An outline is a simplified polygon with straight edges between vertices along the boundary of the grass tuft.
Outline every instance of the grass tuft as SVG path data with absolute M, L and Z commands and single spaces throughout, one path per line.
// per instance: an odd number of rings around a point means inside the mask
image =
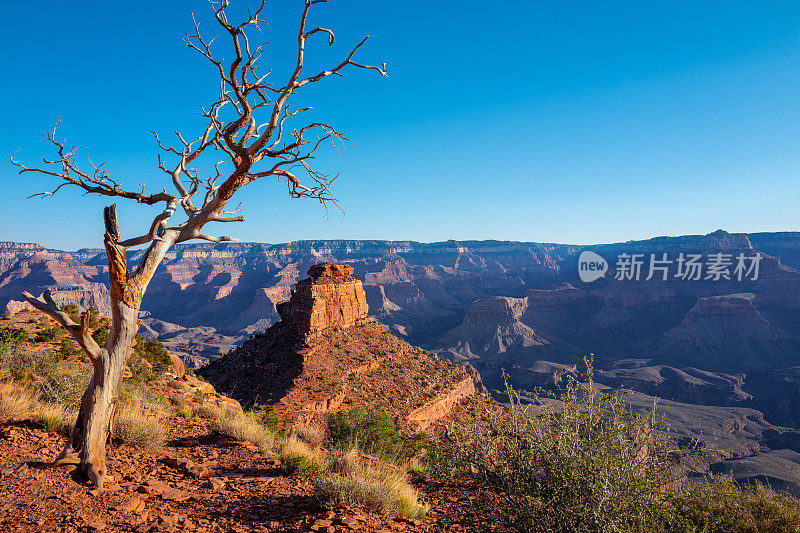
M 318 455 L 314 453 L 308 445 L 293 434 L 281 442 L 279 457 L 283 469 L 289 474 L 298 474 L 312 479 L 317 477 L 323 473 L 325 469 L 323 462 Z
M 139 409 L 127 408 L 118 412 L 114 420 L 112 431 L 113 437 L 126 444 L 139 448 L 150 450 L 158 449 L 163 445 L 166 439 L 166 431 L 162 424 L 156 419 L 147 415 Z
M 36 393 L 29 389 L 20 386 L 12 382 L 0 382 L 0 419 L 30 419 L 34 417 L 38 406 L 38 402 Z
M 210 429 L 213 434 L 222 435 L 227 436 L 239 441 L 248 441 L 260 448 L 262 450 L 270 450 L 274 447 L 275 441 L 274 437 L 271 433 L 255 420 L 247 415 L 229 413 L 212 422 Z

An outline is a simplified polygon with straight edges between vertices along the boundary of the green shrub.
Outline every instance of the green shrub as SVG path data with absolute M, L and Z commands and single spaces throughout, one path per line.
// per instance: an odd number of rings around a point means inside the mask
M 588 360 L 584 383 L 569 378 L 556 406 L 550 397 L 533 394 L 526 397 L 507 385 L 510 411 L 498 414 L 490 413 L 488 421 L 471 423 L 471 427 L 457 429 L 451 439 L 430 448 L 430 471 L 441 476 L 462 475 L 472 479 L 483 494 L 495 494 L 495 498 L 479 498 L 475 520 L 493 521 L 517 531 L 588 532 L 623 531 L 659 531 L 676 519 L 673 507 L 664 504 L 664 495 L 678 476 L 670 453 L 675 451 L 666 432 L 659 430 L 655 412 L 648 419 L 634 414 L 625 405 L 623 392 L 603 393 L 593 381 L 591 364 Z
M 65 338 L 61 342 L 60 348 L 58 354 L 61 359 L 66 359 L 74 357 L 80 354 L 82 351 L 74 341 L 70 339 Z
M 59 325 L 52 326 L 46 327 L 39 332 L 37 338 L 41 342 L 58 341 L 62 339 L 64 331 Z
M 258 423 L 266 429 L 276 435 L 283 433 L 283 429 L 279 419 L 275 413 L 274 407 L 270 405 L 265 407 L 264 410 L 257 418 Z
M 27 331 L 22 328 L 16 328 L 6 327 L 4 328 L 0 328 L 0 346 L 5 344 L 10 345 L 17 345 L 24 344 L 29 338 Z
M 77 305 L 73 303 L 69 303 L 64 305 L 59 309 L 67 314 L 72 321 L 76 323 L 80 323 L 80 311 Z
M 373 407 L 356 406 L 348 410 L 338 411 L 329 415 L 327 421 L 327 433 L 330 444 L 335 450 L 344 451 L 356 447 L 367 453 L 375 455 L 387 461 L 399 463 L 419 454 L 427 441 L 427 436 L 421 433 L 405 436 L 400 434 L 395 428 L 394 422 L 390 415 L 383 410 Z
M 94 330 L 92 334 L 92 338 L 96 341 L 98 345 L 103 346 L 107 340 L 108 336 L 110 330 L 108 326 L 103 325 Z
M 742 488 L 728 476 L 715 476 L 668 495 L 668 503 L 674 506 L 677 518 L 674 529 L 682 531 L 740 533 L 775 532 L 800 533 L 800 501 L 792 496 L 778 493 L 760 484 Z
M 134 380 L 145 381 L 152 381 L 160 378 L 169 367 L 170 363 L 169 355 L 161 342 L 156 339 L 146 339 L 139 333 L 137 333 L 135 346 L 128 360 L 128 365 L 132 371 Z M 101 326 L 101 329 L 106 326 Z

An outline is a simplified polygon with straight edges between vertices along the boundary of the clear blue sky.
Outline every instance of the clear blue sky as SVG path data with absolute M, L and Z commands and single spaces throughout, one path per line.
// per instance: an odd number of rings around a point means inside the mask
M 372 35 L 360 56 L 364 61 L 388 62 L 389 78 L 358 70 L 325 80 L 303 96 L 319 118 L 333 123 L 358 143 L 341 153 L 329 152 L 316 164 L 341 176 L 335 190 L 347 214 L 326 220 L 316 202 L 289 199 L 283 185 L 263 181 L 240 191 L 245 223 L 207 230 L 229 233 L 247 241 L 281 242 L 299 239 L 500 239 L 588 243 L 714 231 L 771 231 L 800 229 L 800 5 L 796 2 L 524 2 L 335 0 L 315 11 L 311 23 L 333 28 L 338 34 L 333 56 L 321 38 L 307 50 L 313 66 L 335 59 L 364 34 Z M 180 40 L 191 27 L 190 10 L 198 11 L 204 29 L 217 34 L 204 0 L 133 2 L 31 0 L 0 5 L 0 37 L 3 68 L 0 152 L 33 162 L 47 150 L 39 135 L 62 116 L 62 134 L 131 185 L 144 182 L 159 188 L 167 177 L 155 168 L 157 150 L 149 130 L 191 132 L 199 126 L 197 110 L 216 94 L 214 72 Z M 0 240 L 33 241 L 65 249 L 101 246 L 101 207 L 109 202 L 65 188 L 56 198 L 26 200 L 27 195 L 52 187 L 52 178 L 17 174 L 9 163 L 0 163 L 3 197 L 0 213 Z M 275 0 L 270 3 L 267 59 L 277 81 L 285 78 L 292 56 L 300 0 Z M 154 210 L 119 202 L 124 234 L 146 230 Z

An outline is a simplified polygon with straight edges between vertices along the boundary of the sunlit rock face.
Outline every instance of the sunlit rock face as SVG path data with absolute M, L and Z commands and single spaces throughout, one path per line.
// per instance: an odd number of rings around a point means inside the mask
M 322 263 L 311 267 L 308 271 L 309 278 L 299 281 L 289 300 L 278 304 L 277 309 L 282 320 L 292 323 L 299 334 L 313 337 L 330 328 L 339 328 L 344 329 L 362 324 L 367 317 L 369 309 L 366 301 L 366 297 L 361 281 L 353 277 L 354 270 L 351 266 L 332 263 Z

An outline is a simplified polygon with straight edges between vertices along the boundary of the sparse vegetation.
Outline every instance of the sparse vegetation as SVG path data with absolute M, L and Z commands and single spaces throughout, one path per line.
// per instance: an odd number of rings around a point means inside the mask
M 314 481 L 314 494 L 323 506 L 331 508 L 341 505 L 361 508 L 371 512 L 407 518 L 425 518 L 428 507 L 420 503 L 418 494 L 406 479 L 405 474 L 386 465 L 370 465 L 359 460 L 358 452 L 354 449 L 330 460 L 330 474 L 317 477 Z
M 126 408 L 119 411 L 114 419 L 112 429 L 112 436 L 124 443 L 135 447 L 150 450 L 158 449 L 165 443 L 166 431 L 163 425 L 156 419 L 135 408 Z
M 339 451 L 345 451 L 357 447 L 367 453 L 375 455 L 389 462 L 401 463 L 419 454 L 427 441 L 427 435 L 420 433 L 407 436 L 401 434 L 396 430 L 394 422 L 390 415 L 383 410 L 373 407 L 356 406 L 348 410 L 339 411 L 329 415 L 327 423 L 327 430 L 329 442 L 332 448 Z
M 430 473 L 444 478 L 456 475 L 459 483 L 469 482 L 478 489 L 470 526 L 480 529 L 491 523 L 522 532 L 567 532 L 646 531 L 729 532 L 800 531 L 800 501 L 762 487 L 743 490 L 729 479 L 712 477 L 701 483 L 688 484 L 677 467 L 679 461 L 688 462 L 696 455 L 691 449 L 679 450 L 653 412 L 649 417 L 638 416 L 627 409 L 622 391 L 603 393 L 593 381 L 591 364 L 587 360 L 587 372 L 581 382 L 571 378 L 556 403 L 544 393 L 524 395 L 508 386 L 507 391 L 511 408 L 506 415 L 494 415 L 484 424 L 473 423 L 468 429 L 457 428 L 450 439 L 432 446 L 428 457 Z
M 246 441 L 250 442 L 263 450 L 269 450 L 273 448 L 275 443 L 274 435 L 262 426 L 253 416 L 230 413 L 212 422 L 210 429 L 212 433 L 220 435 L 227 436 L 239 441 Z
M 313 479 L 321 475 L 325 469 L 324 464 L 321 458 L 311 450 L 307 444 L 295 436 L 291 435 L 281 442 L 279 456 L 283 469 L 289 474 L 298 474 Z

